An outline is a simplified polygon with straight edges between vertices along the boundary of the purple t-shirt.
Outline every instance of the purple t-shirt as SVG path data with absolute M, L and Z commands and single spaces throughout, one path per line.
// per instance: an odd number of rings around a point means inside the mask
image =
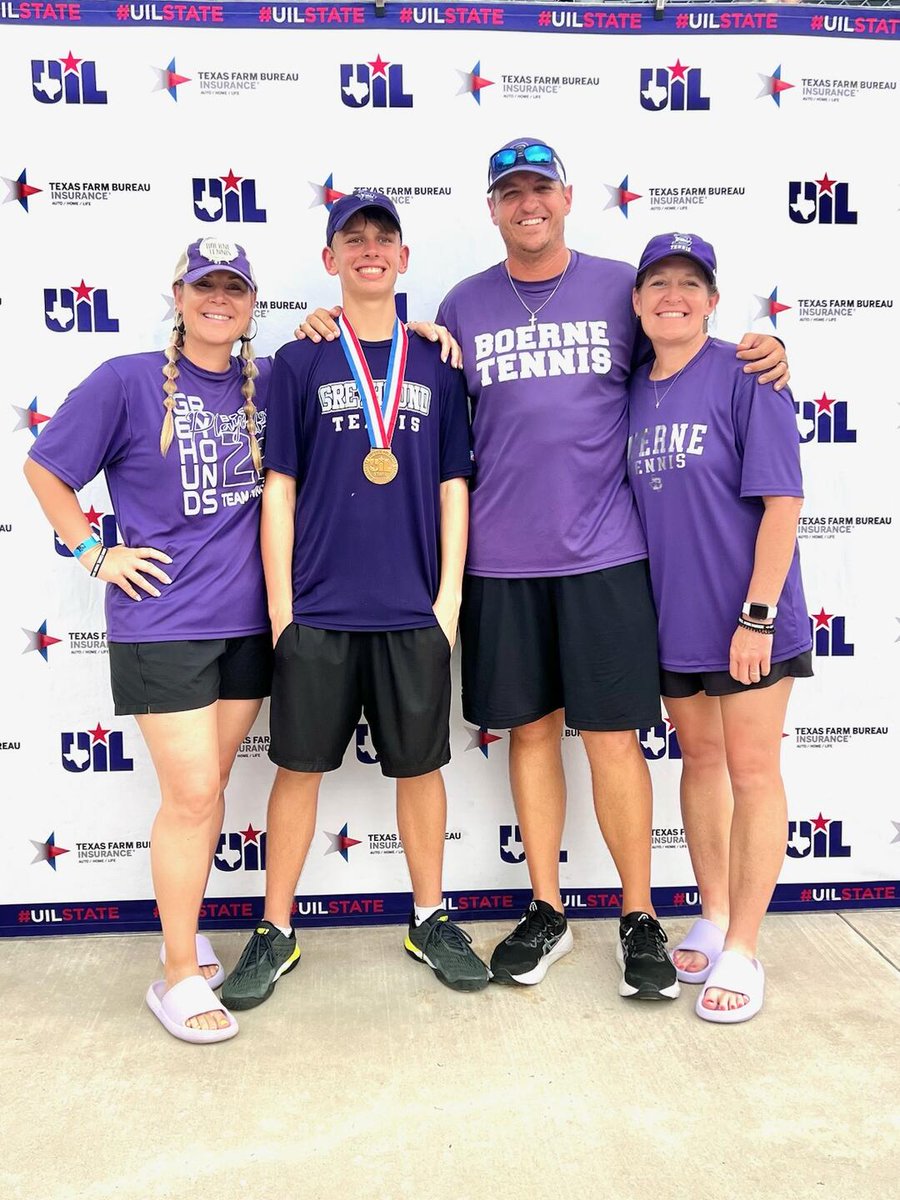
M 538 310 L 535 330 L 501 263 L 456 285 L 442 302 L 437 319 L 451 330 L 462 346 L 467 386 L 471 401 L 476 475 L 471 501 L 467 572 L 480 576 L 517 577 L 574 575 L 646 558 L 646 546 L 626 475 L 627 387 L 637 326 L 631 303 L 634 269 L 628 264 L 573 252 L 566 276 L 530 284 L 515 280 L 515 288 L 531 310 Z
M 399 413 L 391 447 L 400 467 L 396 478 L 386 485 L 372 484 L 361 470 L 370 442 L 358 394 L 341 343 L 292 342 L 276 354 L 270 393 L 266 467 L 297 479 L 297 492 L 293 562 L 293 616 L 296 623 L 332 630 L 376 631 L 428 627 L 437 624 L 432 607 L 439 585 L 440 483 L 472 473 L 465 391 L 461 373 L 440 362 L 440 347 L 411 335 Z M 389 359 L 390 341 L 361 342 L 380 397 Z
M 764 510 L 761 496 L 803 496 L 799 443 L 791 392 L 758 383 L 755 376 L 744 374 L 733 344 L 710 338 L 675 380 L 649 381 L 649 364 L 636 370 L 630 386 L 629 474 L 647 537 L 652 585 L 658 614 L 661 666 L 676 672 L 723 671 L 729 668 L 729 648 L 745 599 L 753 569 L 756 539 Z M 783 661 L 811 648 L 811 636 L 796 547 L 780 598 L 771 661 Z
M 35 442 L 29 456 L 77 491 L 103 470 L 123 543 L 131 547 L 153 547 L 171 556 L 172 564 L 158 564 L 173 582 L 159 585 L 159 598 L 143 593 L 137 603 L 112 583 L 106 589 L 107 637 L 112 642 L 147 642 L 234 637 L 268 631 L 269 625 L 259 545 L 259 522 L 262 482 L 252 463 L 241 392 L 241 363 L 235 358 L 224 374 L 203 370 L 181 357 L 175 397 L 175 434 L 165 458 L 159 444 L 164 415 L 164 353 L 150 352 L 115 358 L 103 364 L 72 392 Z M 272 362 L 259 358 L 255 397 L 260 446 L 264 440 L 266 392 Z

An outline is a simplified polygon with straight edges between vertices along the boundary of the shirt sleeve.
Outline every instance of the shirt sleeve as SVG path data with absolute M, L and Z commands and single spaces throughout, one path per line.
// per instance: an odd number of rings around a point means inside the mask
M 740 372 L 733 397 L 733 406 L 737 447 L 742 460 L 740 494 L 742 498 L 766 496 L 783 496 L 804 497 L 800 459 L 800 444 L 792 395 L 788 388 L 777 392 L 771 384 L 759 385 L 753 375 L 747 376 Z
M 458 333 L 458 327 L 456 319 L 455 308 L 452 298 L 452 293 L 449 293 L 441 302 L 435 319 L 436 323 L 445 326 L 457 341 L 459 340 Z
M 468 416 L 468 400 L 463 372 L 439 362 L 440 394 L 440 482 L 453 478 L 470 476 L 473 470 L 470 427 Z
M 298 379 L 294 368 L 282 350 L 276 354 L 268 387 L 266 421 L 265 468 L 296 478 L 300 476 L 300 459 L 301 427 Z
M 104 363 L 72 391 L 42 431 L 29 452 L 30 457 L 77 492 L 104 469 L 126 455 L 131 438 L 126 389 L 121 378 L 110 363 Z M 160 383 L 160 428 L 163 420 L 162 387 Z

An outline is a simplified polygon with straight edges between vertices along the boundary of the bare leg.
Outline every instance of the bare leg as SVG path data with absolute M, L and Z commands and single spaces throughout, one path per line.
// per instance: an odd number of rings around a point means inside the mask
M 720 698 L 727 758 L 734 797 L 734 812 L 730 843 L 730 921 L 724 947 L 752 958 L 756 956 L 758 933 L 783 863 L 787 836 L 786 798 L 780 771 L 780 750 L 786 709 L 793 681 L 786 678 L 768 688 Z M 702 1000 L 705 1007 L 723 1009 L 743 1007 L 745 996 L 720 989 L 707 989 Z
M 557 911 L 563 911 L 559 883 L 559 857 L 566 812 L 566 789 L 561 757 L 562 709 L 543 718 L 512 729 L 510 733 L 509 768 L 511 785 L 534 897 L 547 903 Z
M 442 903 L 442 871 L 446 824 L 446 795 L 441 772 L 436 770 L 425 775 L 411 778 L 397 779 L 397 822 L 412 883 L 414 902 L 421 907 L 436 907 Z
M 295 772 L 279 767 L 268 803 L 267 831 L 265 919 L 271 923 L 286 928 L 290 926 L 295 892 L 314 832 L 321 773 Z
M 719 698 L 700 694 L 686 698 L 665 698 L 666 707 L 676 727 L 683 757 L 683 764 L 680 784 L 681 808 L 690 858 L 701 895 L 703 917 L 726 931 L 729 919 L 729 887 L 728 866 L 733 804 L 726 760 L 724 736 Z M 677 951 L 673 957 L 677 967 L 686 972 L 700 972 L 708 965 L 707 956 L 697 951 Z
M 622 885 L 622 913 L 642 911 L 655 916 L 650 889 L 650 870 L 652 827 L 652 795 L 649 771 L 634 731 L 615 731 L 611 732 L 581 731 L 590 764 L 595 812 L 605 841 L 616 866 Z
M 151 833 L 151 867 L 166 950 L 165 976 L 169 987 L 192 975 L 199 974 L 195 942 L 198 914 L 209 872 L 209 845 L 221 822 L 219 804 L 220 784 L 216 702 L 206 708 L 169 714 L 149 714 L 136 717 L 157 772 L 162 802 Z M 228 1021 L 220 1012 L 197 1014 L 186 1022 L 190 1028 L 207 1029 L 226 1028 Z

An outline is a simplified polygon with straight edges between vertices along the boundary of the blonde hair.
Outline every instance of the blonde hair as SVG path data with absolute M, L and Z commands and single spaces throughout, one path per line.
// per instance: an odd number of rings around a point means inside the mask
M 184 346 L 185 327 L 182 313 L 176 313 L 175 322 L 165 353 L 166 362 L 162 370 L 165 380 L 163 387 L 165 414 L 160 436 L 160 453 L 165 457 L 173 439 L 174 433 L 174 398 L 177 388 L 178 368 L 177 363 Z M 254 403 L 255 381 L 259 374 L 252 345 L 252 339 L 242 334 L 240 356 L 243 362 L 241 393 L 244 399 L 244 411 L 252 461 L 257 472 L 262 473 L 262 456 L 257 437 L 256 408 Z

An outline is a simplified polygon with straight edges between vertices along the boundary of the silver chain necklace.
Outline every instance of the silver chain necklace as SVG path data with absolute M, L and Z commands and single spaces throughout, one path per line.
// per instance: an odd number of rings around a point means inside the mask
M 571 262 L 571 252 L 569 252 L 565 267 L 549 296 L 534 310 L 523 300 L 514 283 L 508 267 L 508 262 L 504 264 L 510 285 L 516 297 L 520 303 L 530 315 L 529 328 L 535 330 L 537 315 L 553 298 L 562 283 Z
M 663 401 L 672 389 L 688 363 L 685 363 L 674 376 L 666 389 L 660 397 L 657 387 L 657 380 L 650 379 L 653 386 L 655 400 L 655 406 L 657 410 Z

